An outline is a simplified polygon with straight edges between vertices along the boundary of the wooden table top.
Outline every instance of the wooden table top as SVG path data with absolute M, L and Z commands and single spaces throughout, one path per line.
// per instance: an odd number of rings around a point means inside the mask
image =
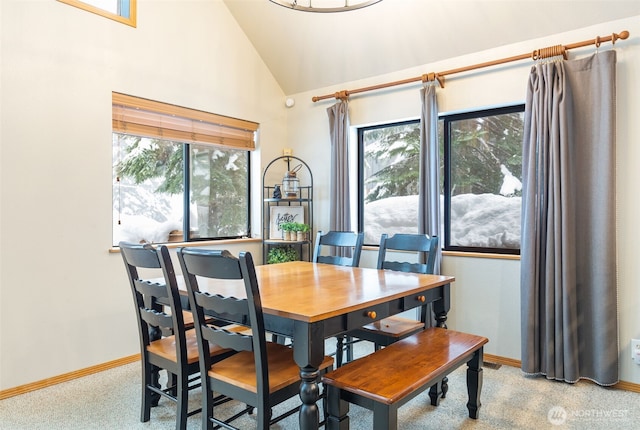
M 451 283 L 456 279 L 451 276 L 417 274 L 367 268 L 355 268 L 298 261 L 284 263 L 256 266 L 256 272 L 264 313 L 307 322 L 315 322 L 381 303 Z M 238 297 L 245 297 L 244 284 L 240 281 L 199 279 L 200 291 Z M 179 278 L 179 284 L 184 288 L 183 280 Z

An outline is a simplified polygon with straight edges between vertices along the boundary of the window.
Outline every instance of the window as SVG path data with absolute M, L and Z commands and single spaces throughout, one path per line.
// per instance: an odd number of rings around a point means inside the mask
M 362 128 L 358 129 L 359 160 L 360 164 L 359 197 L 359 230 L 364 232 L 364 245 L 378 245 L 382 233 L 418 233 L 417 221 L 420 137 L 419 120 L 405 122 Z
M 57 0 L 59 1 L 82 9 L 134 27 L 136 26 L 136 0 Z
M 518 254 L 520 245 L 521 173 L 522 136 L 524 124 L 524 104 L 510 107 L 457 114 L 441 115 L 439 123 L 442 206 L 442 224 L 441 242 L 444 250 Z M 358 129 L 359 167 L 359 228 L 365 232 L 365 244 L 378 245 L 381 233 L 417 233 L 420 120 L 367 127 Z
M 254 135 L 258 125 L 254 123 L 115 93 L 113 93 L 113 246 L 120 241 L 159 243 L 165 242 L 246 237 L 251 234 L 249 213 L 250 189 L 250 150 L 254 149 Z

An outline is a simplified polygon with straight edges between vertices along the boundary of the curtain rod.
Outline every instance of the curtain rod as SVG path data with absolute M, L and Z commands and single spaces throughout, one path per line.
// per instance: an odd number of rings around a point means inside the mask
M 438 81 L 441 88 L 444 88 L 444 76 L 478 69 L 526 59 L 530 58 L 534 60 L 555 56 L 562 55 L 566 58 L 566 51 L 568 50 L 595 44 L 596 48 L 600 46 L 601 43 L 610 41 L 613 45 L 619 39 L 626 40 L 629 36 L 629 32 L 625 30 L 618 34 L 613 32 L 611 36 L 598 36 L 594 39 L 584 41 L 566 45 L 559 45 L 535 50 L 531 53 L 524 54 L 496 60 L 453 69 L 437 73 L 432 73 L 424 74 L 420 76 L 351 90 L 344 90 L 331 94 L 311 97 L 313 102 L 331 98 L 342 99 L 346 99 L 353 94 L 371 91 L 416 82 L 429 82 Z

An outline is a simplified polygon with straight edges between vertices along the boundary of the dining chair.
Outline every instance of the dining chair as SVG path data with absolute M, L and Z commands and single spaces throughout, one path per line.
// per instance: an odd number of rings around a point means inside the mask
M 185 328 L 185 315 L 191 315 L 191 312 L 183 310 L 173 265 L 167 246 L 156 248 L 149 244 L 137 244 L 120 242 L 119 247 L 125 266 L 133 295 L 140 342 L 142 373 L 142 385 L 141 422 L 150 421 L 151 406 L 157 406 L 161 397 L 167 398 L 177 403 L 176 430 L 186 430 L 187 418 L 201 410 L 188 411 L 188 391 L 200 386 L 197 338 L 195 330 Z M 207 356 L 212 360 L 218 360 L 234 353 L 211 343 Z M 167 371 L 167 382 L 165 388 L 160 387 L 159 374 L 160 370 Z M 147 274 L 157 274 L 163 281 L 144 279 L 139 274 L 143 271 Z
M 298 395 L 301 383 L 299 366 L 294 361 L 292 348 L 273 342 L 267 342 L 262 304 L 252 256 L 249 252 L 241 252 L 238 259 L 227 251 L 190 248 L 181 248 L 177 251 L 195 320 L 200 351 L 206 350 L 211 343 L 232 349 L 238 353 L 216 363 L 206 354 L 200 354 L 200 370 L 202 377 L 202 409 L 203 429 L 213 429 L 214 425 L 233 429 L 230 423 L 247 412 L 257 409 L 256 420 L 258 429 L 268 429 L 270 425 L 296 412 L 299 407 L 287 411 L 276 417 L 272 417 L 272 407 Z M 213 392 L 233 398 L 247 405 L 243 410 L 229 417 L 215 416 Z M 245 326 L 251 329 L 243 333 L 234 332 L 210 326 L 204 319 L 206 313 Z M 232 280 L 241 281 L 246 297 L 235 297 L 222 294 L 224 288 L 216 289 L 217 285 L 228 285 Z M 332 367 L 333 359 L 325 356 L 319 368 L 322 375 Z M 201 289 L 199 281 L 208 278 L 207 291 Z
M 312 262 L 353 267 L 358 267 L 360 259 L 363 244 L 364 236 L 363 232 L 339 231 L 330 231 L 326 233 L 319 231 L 316 238 Z M 346 349 L 348 362 L 353 360 L 353 345 L 354 341 L 350 336 L 344 335 L 338 335 L 336 338 L 336 367 L 342 366 L 343 356 L 342 351 Z
M 433 274 L 435 265 L 438 237 L 424 234 L 402 234 L 398 233 L 390 237 L 386 234 L 381 235 L 377 265 L 378 269 L 425 274 Z M 373 342 L 376 350 L 409 336 L 425 328 L 426 322 L 426 311 L 421 309 L 421 319 L 417 320 L 398 316 L 392 316 L 366 325 L 346 334 L 354 339 L 350 342 L 368 341 Z M 399 261 L 389 255 L 388 252 L 401 252 L 403 256 L 414 255 L 416 260 L 404 261 Z M 338 363 L 342 363 L 342 357 L 336 357 Z M 352 357 L 347 356 L 347 361 L 351 361 Z

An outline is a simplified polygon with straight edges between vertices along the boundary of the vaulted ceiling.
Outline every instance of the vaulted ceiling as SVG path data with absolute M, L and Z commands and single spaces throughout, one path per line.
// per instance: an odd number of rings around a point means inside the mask
M 336 13 L 313 13 L 290 10 L 266 0 L 223 0 L 286 94 L 293 94 L 436 62 L 445 59 L 614 20 L 640 15 L 640 0 L 386 0 L 359 10 Z M 575 41 L 558 41 L 558 43 L 570 43 Z M 612 32 L 625 30 L 615 28 Z

